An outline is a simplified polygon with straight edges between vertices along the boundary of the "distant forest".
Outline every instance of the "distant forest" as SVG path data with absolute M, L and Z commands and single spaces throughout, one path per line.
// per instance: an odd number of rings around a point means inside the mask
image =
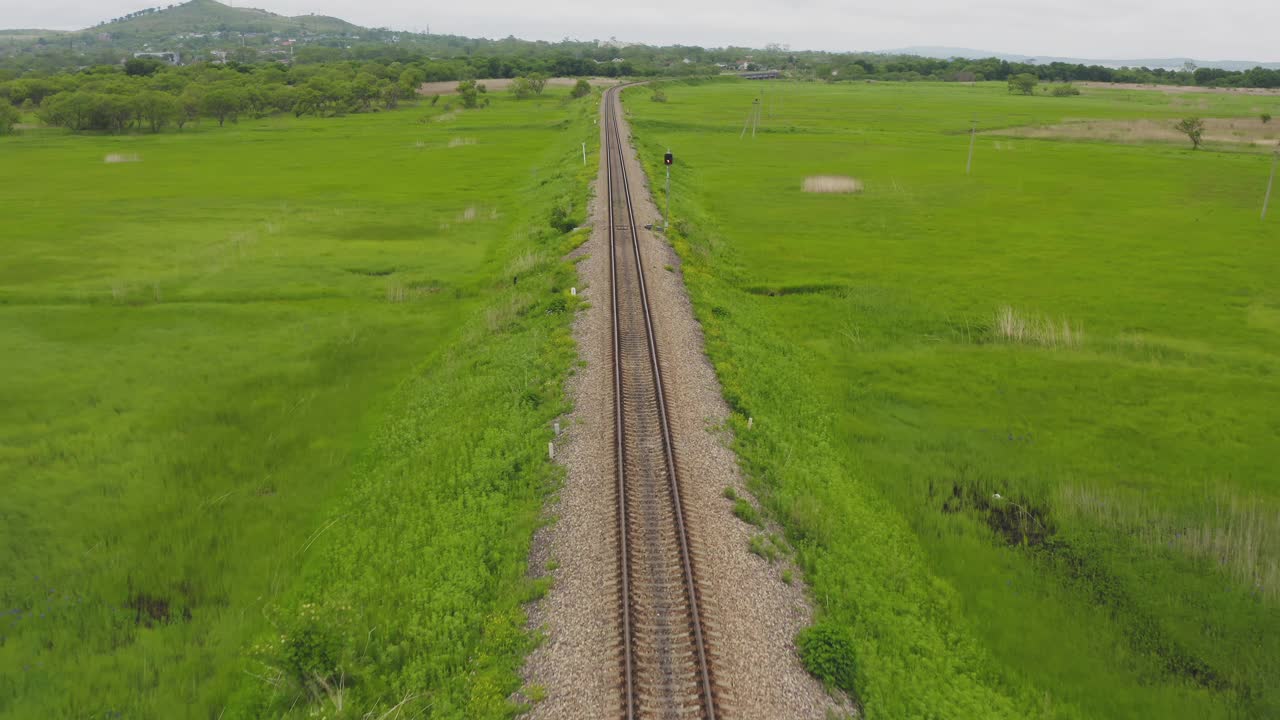
M 288 63 L 299 66 L 343 62 L 413 65 L 429 80 L 459 80 L 474 77 L 510 78 L 536 72 L 552 76 L 606 76 L 653 77 L 703 75 L 728 70 L 779 70 L 791 76 L 835 82 L 868 79 L 900 81 L 1006 81 L 1010 76 L 1029 73 L 1046 82 L 1086 81 L 1216 87 L 1280 88 L 1280 70 L 1259 67 L 1243 71 L 1208 68 L 1118 68 L 1067 63 L 1031 64 L 995 59 L 939 59 L 905 55 L 795 51 L 775 44 L 763 48 L 630 45 L 612 42 L 566 40 L 554 43 L 509 38 L 493 40 L 333 26 L 286 49 L 267 33 L 178 34 L 168 43 L 149 33 L 132 38 L 118 33 L 107 40 L 89 33 L 48 36 L 35 41 L 0 41 L 0 81 L 81 72 L 101 74 L 103 65 L 119 67 L 139 49 L 180 52 L 184 64 L 227 59 L 239 64 Z
M 714 75 L 730 71 L 776 70 L 789 77 L 827 82 L 845 82 L 866 80 L 976 82 L 1032 76 L 1046 82 L 1090 81 L 1222 87 L 1280 88 L 1280 70 L 1257 68 L 1251 70 L 1112 68 L 1061 63 L 1029 64 L 994 59 L 976 60 L 792 51 L 777 45 L 762 49 L 632 45 L 571 41 L 554 43 L 403 34 L 365 30 L 359 38 L 322 37 L 285 51 L 243 45 L 202 59 L 186 56 L 180 65 L 149 57 L 136 57 L 110 42 L 89 53 L 35 42 L 0 58 L 0 135 L 9 131 L 30 113 L 43 123 L 79 131 L 180 130 L 188 123 L 211 117 L 221 124 L 245 116 L 260 117 L 272 114 L 333 115 L 393 107 L 416 96 L 422 82 L 524 77 L 521 88 L 540 87 L 547 77 L 681 77 Z M 484 88 L 473 85 L 462 101 L 467 104 L 480 103 Z

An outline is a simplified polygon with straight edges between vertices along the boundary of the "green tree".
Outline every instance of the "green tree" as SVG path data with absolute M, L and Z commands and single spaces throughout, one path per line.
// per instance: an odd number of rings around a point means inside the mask
M 398 83 L 388 80 L 384 80 L 380 82 L 379 93 L 379 98 L 383 103 L 386 109 L 391 110 L 396 108 L 401 100 L 404 96 L 404 86 Z
M 226 120 L 230 119 L 233 123 L 237 122 L 239 113 L 243 110 L 245 103 L 243 95 L 238 89 L 230 88 L 215 88 L 203 96 L 201 109 L 204 113 L 217 119 L 220 127 L 224 125 Z
M 1187 135 L 1193 144 L 1193 150 L 1199 148 L 1202 143 L 1202 138 L 1205 125 L 1203 121 L 1197 117 L 1187 117 L 1178 122 L 1174 127 L 1180 132 Z
M 134 97 L 132 103 L 135 112 L 142 122 L 147 123 L 153 133 L 157 133 L 167 125 L 177 119 L 181 112 L 181 107 L 179 101 L 171 95 L 153 90 L 147 90 Z
M 590 94 L 592 90 L 590 83 L 585 79 L 579 78 L 570 94 L 574 98 L 580 98 Z
M 98 110 L 107 127 L 116 133 L 123 133 L 132 126 L 135 116 L 135 110 L 132 98 L 122 95 L 104 95 L 99 98 Z
M 531 80 L 526 77 L 516 77 L 509 87 L 509 91 L 516 99 L 523 99 L 531 97 L 535 94 Z
M 11 133 L 14 127 L 20 119 L 20 113 L 12 105 L 7 102 L 0 102 L 0 135 L 6 135 Z
M 83 91 L 59 93 L 46 97 L 37 116 L 47 125 L 64 128 L 76 132 L 90 128 L 96 107 L 96 98 L 94 94 Z
M 478 83 L 473 79 L 461 81 L 458 85 L 456 90 L 462 105 L 466 108 L 475 108 L 479 106 L 480 102 L 480 94 L 487 92 L 487 88 L 482 84 Z
M 130 76 L 140 76 L 144 77 L 154 75 L 163 67 L 164 63 L 154 58 L 138 58 L 134 57 L 127 60 L 124 65 L 125 73 Z
M 1269 123 L 1272 118 L 1270 113 L 1263 112 L 1260 116 L 1260 119 L 1263 124 Z
M 203 98 L 200 92 L 194 87 L 188 86 L 178 98 L 178 113 L 175 117 L 175 122 L 181 131 L 189 121 L 198 121 L 203 103 Z
M 411 98 L 415 96 L 423 81 L 423 75 L 421 71 L 416 68 L 408 68 L 400 73 L 398 81 L 402 89 L 402 97 Z
M 379 98 L 379 89 L 377 77 L 369 73 L 361 72 L 350 85 L 351 98 L 360 110 L 368 110 L 375 99 Z
M 547 83 L 547 78 L 544 74 L 535 72 L 528 75 L 528 80 L 532 90 L 535 95 L 541 95 Z
M 1024 95 L 1032 95 L 1039 81 L 1036 75 L 1029 73 L 1021 73 L 1009 77 L 1008 82 L 1008 89 L 1009 93 L 1016 93 Z

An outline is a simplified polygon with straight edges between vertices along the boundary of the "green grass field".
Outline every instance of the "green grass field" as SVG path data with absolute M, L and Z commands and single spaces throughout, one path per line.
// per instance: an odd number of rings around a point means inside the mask
M 717 371 L 737 414 L 737 451 L 767 504 L 788 529 L 821 610 L 821 624 L 856 663 L 855 688 L 869 718 L 939 717 L 1271 717 L 1280 712 L 1280 495 L 1275 470 L 1280 451 L 1280 217 L 1258 218 L 1271 161 L 1266 148 L 1219 143 L 1194 153 L 1189 144 L 1011 138 L 1012 128 L 1085 120 L 1174 119 L 1190 115 L 1252 119 L 1277 109 L 1275 97 L 1091 90 L 1078 97 L 1013 97 L 1000 85 L 728 83 L 664 84 L 668 102 L 650 102 L 648 87 L 626 91 L 634 132 L 658 188 L 661 151 L 674 150 L 674 238 Z M 849 175 L 864 184 L 859 194 L 805 194 L 802 182 L 814 175 Z M 754 138 L 742 126 L 756 97 L 762 97 L 761 126 Z M 979 122 L 971 176 L 965 176 L 970 121 Z
M 579 142 L 592 142 L 595 103 L 551 92 L 533 101 L 496 98 L 491 108 L 462 112 L 426 107 L 336 119 L 268 119 L 153 136 L 74 136 L 38 129 L 0 140 L 5 260 L 0 269 L 0 655 L 0 717 L 211 718 L 378 714 L 395 705 L 440 717 L 505 716 L 527 638 L 518 602 L 536 589 L 523 578 L 527 543 L 555 474 L 545 459 L 550 419 L 563 409 L 559 383 L 572 365 L 570 267 L 559 260 L 575 239 L 549 227 L 553 206 L 581 219 L 590 171 L 581 167 Z

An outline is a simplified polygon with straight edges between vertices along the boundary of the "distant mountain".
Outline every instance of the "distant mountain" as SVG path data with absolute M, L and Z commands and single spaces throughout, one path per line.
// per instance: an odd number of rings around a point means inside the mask
M 1269 63 L 1250 61 L 1222 60 L 1209 61 L 1186 58 L 1093 59 L 1047 56 L 1030 56 L 964 48 L 940 46 L 917 46 L 912 47 L 881 51 L 886 54 L 898 54 L 943 59 L 955 57 L 970 59 L 996 58 L 1012 62 L 1043 64 L 1058 62 L 1073 64 L 1094 65 L 1113 68 L 1134 67 L 1181 69 L 1189 62 L 1196 66 L 1236 71 L 1245 70 L 1260 66 L 1269 69 L 1280 69 L 1280 63 Z
M 214 0 L 191 0 L 183 4 L 163 9 L 146 10 L 87 29 L 92 32 L 126 36 L 168 37 L 183 33 L 204 33 L 223 32 L 246 33 L 347 34 L 360 32 L 363 28 L 337 18 L 311 15 L 295 17 L 286 17 L 258 9 L 230 7 Z

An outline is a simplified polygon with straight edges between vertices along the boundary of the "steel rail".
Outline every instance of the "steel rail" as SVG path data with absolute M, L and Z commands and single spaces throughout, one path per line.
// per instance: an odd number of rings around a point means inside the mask
M 619 506 L 620 563 L 622 567 L 623 627 L 626 718 L 634 720 L 638 708 L 633 675 L 635 669 L 632 660 L 634 635 L 631 620 L 627 518 L 625 462 L 622 368 L 617 273 L 617 226 L 614 208 L 616 193 L 620 188 L 626 207 L 626 226 L 631 233 L 650 366 L 653 376 L 663 451 L 668 477 L 674 516 L 673 523 L 678 543 L 689 616 L 697 659 L 696 668 L 706 720 L 716 720 L 717 712 L 703 626 L 699 596 L 682 502 L 673 440 L 652 316 L 644 274 L 633 200 L 630 189 L 620 125 L 618 121 L 619 89 L 611 89 L 605 93 L 606 184 L 608 193 L 608 209 L 612 294 L 615 407 L 615 444 Z M 615 161 L 620 187 L 615 187 L 614 176 L 608 165 Z

